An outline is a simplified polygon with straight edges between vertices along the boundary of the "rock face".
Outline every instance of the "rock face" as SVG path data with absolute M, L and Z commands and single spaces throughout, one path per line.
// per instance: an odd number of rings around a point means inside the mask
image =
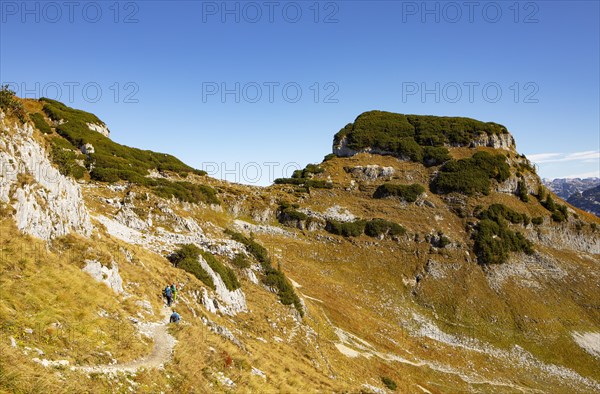
M 132 229 L 139 230 L 145 230 L 152 225 L 151 218 L 147 221 L 142 220 L 131 208 L 127 207 L 123 207 L 117 214 L 115 218 L 118 222 Z
M 278 235 L 290 237 L 294 237 L 294 234 L 287 231 L 279 227 L 272 226 L 266 225 L 256 225 L 242 220 L 236 219 L 234 222 L 234 227 L 238 230 L 248 233 L 260 233 L 272 235 Z
M 142 220 L 134 211 L 135 207 L 133 200 L 136 194 L 130 191 L 124 199 L 122 204 L 119 204 L 120 208 L 115 216 L 115 220 L 124 225 L 132 229 L 141 231 L 147 229 L 153 225 L 151 212 L 148 214 L 148 218 L 146 220 Z
M 502 134 L 482 134 L 470 143 L 470 147 L 479 147 L 479 146 L 495 148 L 495 149 L 512 150 L 516 149 L 515 141 L 512 135 L 508 133 L 504 133 Z
M 229 291 L 220 276 L 212 270 L 212 269 L 204 259 L 200 256 L 200 264 L 209 274 L 212 278 L 215 285 L 215 293 L 224 304 L 220 309 L 227 314 L 234 314 L 247 311 L 247 306 L 245 296 L 241 288 L 237 289 L 233 291 Z
M 343 137 L 339 142 L 334 142 L 333 148 L 332 150 L 335 155 L 339 157 L 350 157 L 355 155 L 359 153 L 366 153 L 384 155 L 389 155 L 396 156 L 396 152 L 386 151 L 380 149 L 369 147 L 363 149 L 357 150 L 348 147 L 348 141 L 347 137 Z M 408 158 L 402 158 L 400 159 L 408 160 Z
M 600 254 L 600 237 L 578 232 L 565 226 L 563 228 L 551 227 L 527 231 L 526 236 L 535 243 L 540 243 L 548 247 L 558 247 L 579 252 L 584 252 L 594 254 Z
M 92 144 L 88 143 L 86 143 L 80 147 L 80 150 L 83 154 L 88 155 L 95 153 L 95 149 Z
M 110 131 L 105 124 L 99 124 L 89 123 L 86 125 L 90 128 L 89 129 L 93 131 L 98 132 L 106 137 L 110 137 Z
M 353 177 L 361 180 L 370 181 L 375 181 L 379 179 L 388 180 L 392 178 L 395 172 L 394 167 L 384 167 L 377 165 L 369 165 L 365 166 L 358 166 L 345 168 L 346 172 L 350 173 Z
M 102 265 L 99 261 L 95 260 L 87 260 L 86 265 L 82 270 L 87 273 L 91 276 L 96 280 L 104 283 L 114 291 L 115 293 L 120 294 L 124 292 L 123 287 L 123 283 L 122 279 L 119 274 L 118 265 L 114 262 L 112 262 L 112 269 Z
M 92 227 L 87 210 L 84 204 L 80 187 L 75 181 L 62 175 L 51 163 L 46 152 L 33 136 L 33 129 L 29 124 L 21 125 L 8 124 L 3 113 L 0 112 L 0 128 L 6 131 L 0 140 L 0 201 L 11 204 L 14 208 L 17 227 L 23 232 L 45 240 L 50 240 L 74 232 L 87 236 L 91 235 Z
M 215 293 L 219 299 L 223 304 L 217 302 L 205 291 L 203 295 L 203 302 L 211 312 L 215 312 L 219 310 L 226 314 L 233 315 L 242 312 L 247 312 L 246 298 L 241 288 L 239 288 L 233 291 L 229 291 L 220 276 L 214 272 L 208 263 L 201 257 L 199 259 L 201 267 L 212 277 L 215 287 Z
M 357 217 L 354 215 L 347 209 L 338 205 L 333 206 L 328 208 L 323 215 L 325 219 L 331 219 L 346 222 L 354 221 Z

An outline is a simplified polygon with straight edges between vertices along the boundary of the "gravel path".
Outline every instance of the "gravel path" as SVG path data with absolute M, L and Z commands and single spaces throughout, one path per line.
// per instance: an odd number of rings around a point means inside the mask
M 143 368 L 148 369 L 159 368 L 169 361 L 171 357 L 175 343 L 175 338 L 167 332 L 171 312 L 169 308 L 163 307 L 161 313 L 163 317 L 163 321 L 156 323 L 139 323 L 139 330 L 150 337 L 154 340 L 154 345 L 151 353 L 143 358 L 131 362 L 111 365 L 103 365 L 80 367 L 73 367 L 79 370 L 90 373 L 102 373 L 113 374 L 121 372 L 134 372 Z

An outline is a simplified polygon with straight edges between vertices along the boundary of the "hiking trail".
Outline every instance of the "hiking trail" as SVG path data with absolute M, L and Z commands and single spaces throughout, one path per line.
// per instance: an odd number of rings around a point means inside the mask
M 135 372 L 140 369 L 144 368 L 148 369 L 159 368 L 169 361 L 172 355 L 176 341 L 174 337 L 168 333 L 168 328 L 171 311 L 167 306 L 163 306 L 161 313 L 163 319 L 159 322 L 140 322 L 137 329 L 154 340 L 154 345 L 150 354 L 137 360 L 125 363 L 119 363 L 111 365 L 99 365 L 93 366 L 73 367 L 74 369 L 83 371 L 89 373 L 98 373 L 113 374 L 121 372 Z

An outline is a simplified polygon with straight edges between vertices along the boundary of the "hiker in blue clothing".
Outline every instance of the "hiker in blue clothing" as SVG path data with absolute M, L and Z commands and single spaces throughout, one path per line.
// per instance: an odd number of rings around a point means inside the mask
M 170 317 L 170 323 L 177 323 L 179 322 L 181 318 L 179 314 L 174 310 L 171 316 Z
M 167 306 L 171 306 L 172 302 L 172 298 L 173 294 L 170 285 L 166 285 L 168 286 L 164 289 L 163 293 L 167 300 Z

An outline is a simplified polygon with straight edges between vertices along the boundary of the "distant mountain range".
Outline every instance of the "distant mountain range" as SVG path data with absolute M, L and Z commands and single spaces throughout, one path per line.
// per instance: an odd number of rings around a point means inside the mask
M 584 179 L 574 178 L 543 179 L 543 183 L 556 194 L 573 205 L 596 215 L 600 217 L 600 178 L 594 177 Z
M 600 217 L 600 185 L 595 187 L 587 190 L 582 193 L 576 193 L 570 196 L 567 201 L 571 204 L 579 208 L 594 214 Z

